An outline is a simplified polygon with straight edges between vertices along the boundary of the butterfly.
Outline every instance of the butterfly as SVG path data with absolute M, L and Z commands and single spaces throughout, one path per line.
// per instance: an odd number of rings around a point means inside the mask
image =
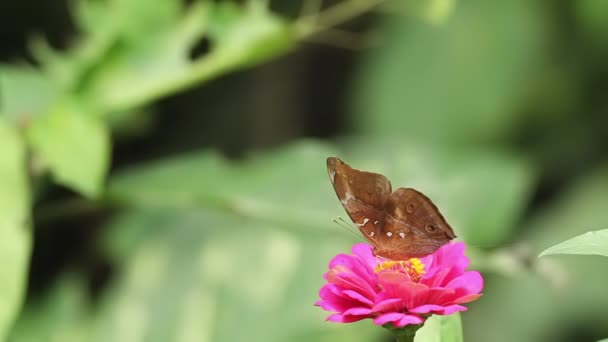
M 338 158 L 330 156 L 327 160 L 328 173 L 335 191 L 343 207 L 351 219 L 358 227 L 364 238 L 372 244 L 375 255 L 392 260 L 405 260 L 415 257 L 422 257 L 432 253 L 456 237 L 453 230 L 431 200 L 419 191 L 411 188 L 400 188 L 392 191 L 390 180 L 380 174 L 354 169 Z

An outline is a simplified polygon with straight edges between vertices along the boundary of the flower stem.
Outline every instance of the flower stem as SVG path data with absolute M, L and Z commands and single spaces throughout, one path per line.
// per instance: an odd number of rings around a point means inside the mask
M 409 325 L 405 327 L 401 328 L 397 328 L 392 325 L 392 323 L 388 323 L 383 326 L 394 334 L 396 342 L 413 342 L 417 331 L 423 326 L 423 324 L 415 325 Z

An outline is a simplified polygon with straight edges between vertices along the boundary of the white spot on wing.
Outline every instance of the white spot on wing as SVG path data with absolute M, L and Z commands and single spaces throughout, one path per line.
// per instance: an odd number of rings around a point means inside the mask
M 335 176 L 335 172 L 334 170 L 330 170 L 329 175 L 332 183 L 334 183 Z
M 388 232 L 385 234 L 389 237 L 390 237 L 394 234 L 392 232 Z
M 372 237 L 376 234 L 374 232 L 370 232 L 369 235 L 370 236 Z
M 374 221 L 373 224 L 376 225 L 380 222 L 378 221 Z
M 341 198 L 341 202 L 343 205 L 347 205 L 348 201 L 352 199 L 354 199 L 354 197 L 351 192 L 347 191 L 345 191 L 344 196 L 345 196 L 342 200 Z
M 364 218 L 363 223 L 362 221 L 362 225 L 366 225 L 369 221 L 369 219 L 368 218 Z
M 405 236 L 406 234 L 402 232 L 400 232 L 399 235 L 401 238 L 405 238 Z

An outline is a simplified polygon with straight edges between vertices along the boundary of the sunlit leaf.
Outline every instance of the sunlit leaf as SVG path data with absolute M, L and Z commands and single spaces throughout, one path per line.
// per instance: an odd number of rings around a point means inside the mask
M 26 284 L 26 280 L 31 244 L 31 237 L 29 207 L 30 203 L 29 190 L 26 168 L 25 148 L 17 131 L 0 116 L 0 254 L 0 259 L 2 263 L 0 270 L 0 341 L 4 339 L 20 308 Z
M 51 102 L 56 95 L 56 90 L 48 78 L 39 71 L 31 67 L 0 65 L 0 112 L 12 118 L 21 118 L 26 119 L 38 115 L 47 111 Z
M 457 313 L 449 316 L 442 316 L 434 315 L 429 318 L 421 329 L 416 333 L 415 342 L 463 342 L 462 328 L 460 314 Z
M 543 251 L 539 256 L 542 256 L 556 254 L 569 254 L 592 255 L 597 255 L 608 256 L 608 229 L 605 230 L 593 231 L 578 236 L 555 245 Z
M 102 191 L 108 167 L 110 150 L 110 139 L 108 129 L 105 124 L 95 117 L 94 113 L 88 112 L 86 108 L 66 102 L 54 106 L 48 114 L 35 118 L 28 132 L 28 138 L 35 151 L 39 154 L 48 165 L 57 182 L 65 185 L 90 197 L 95 197 Z

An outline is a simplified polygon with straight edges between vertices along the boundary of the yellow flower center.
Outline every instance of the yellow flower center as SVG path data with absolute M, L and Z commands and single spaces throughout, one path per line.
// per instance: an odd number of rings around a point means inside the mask
M 398 261 L 388 260 L 380 263 L 376 266 L 375 271 L 377 273 L 384 271 L 395 271 L 404 273 L 408 275 L 412 281 L 418 282 L 422 276 L 422 275 L 426 273 L 425 268 L 425 264 L 421 262 L 420 258 L 412 258 L 408 260 Z

